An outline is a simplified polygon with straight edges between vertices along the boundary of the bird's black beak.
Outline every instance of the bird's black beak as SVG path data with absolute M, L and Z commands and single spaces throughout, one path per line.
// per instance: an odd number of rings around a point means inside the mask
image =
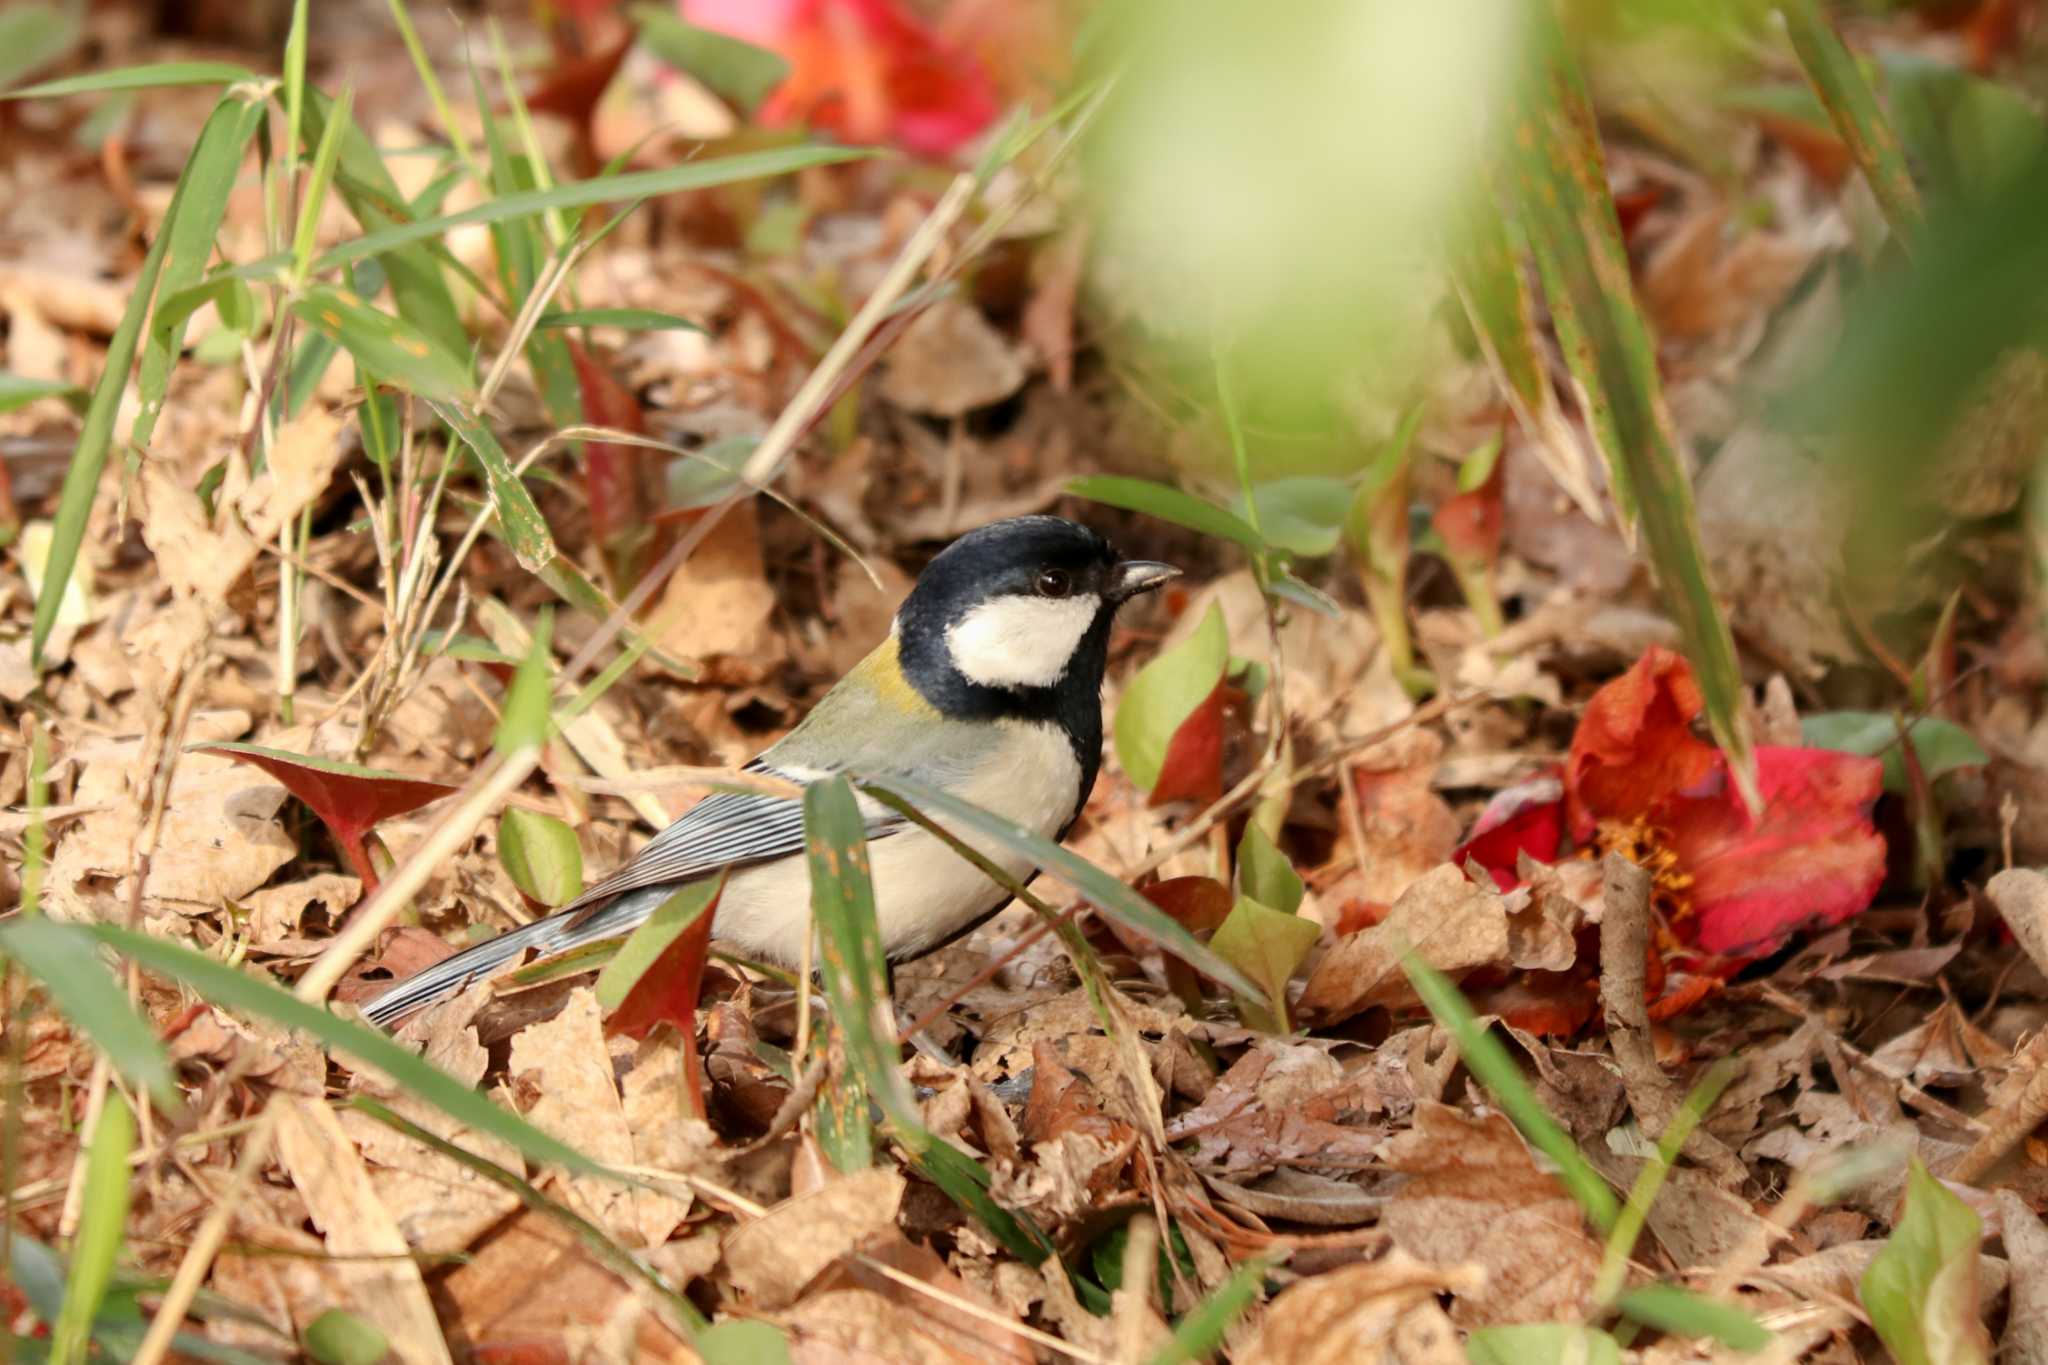
M 1113 602 L 1120 603 L 1140 594 L 1151 590 L 1180 575 L 1181 571 L 1177 567 L 1158 561 L 1128 560 L 1120 563 L 1112 570 L 1109 596 Z

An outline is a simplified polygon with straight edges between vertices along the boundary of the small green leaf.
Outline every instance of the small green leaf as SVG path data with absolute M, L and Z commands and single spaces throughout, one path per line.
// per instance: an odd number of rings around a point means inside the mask
M 1859 1286 L 1859 1297 L 1876 1331 L 1900 1365 L 1988 1365 L 1991 1356 L 1988 1337 L 1978 1314 L 1978 1279 L 1981 1224 L 1977 1215 L 1915 1159 L 1910 1167 L 1904 1211 L 1887 1242 L 1868 1267 Z
M 717 1323 L 696 1335 L 692 1345 L 706 1365 L 789 1365 L 791 1357 L 787 1338 L 779 1327 L 761 1319 L 733 1319 Z
M 61 10 L 53 4 L 20 4 L 9 12 L 0 13 L 0 90 L 60 59 L 76 46 L 83 32 L 78 13 Z
M 724 888 L 724 873 L 685 884 L 655 908 L 655 912 L 628 937 L 601 970 L 595 988 L 597 1001 L 607 1011 L 617 1010 L 641 978 L 682 933 L 716 903 Z
M 80 1223 L 73 1246 L 62 1308 L 52 1328 L 48 1361 L 55 1365 L 84 1360 L 89 1352 L 93 1325 L 114 1275 L 115 1263 L 122 1246 L 130 1192 L 128 1161 L 134 1142 L 134 1118 L 120 1092 L 109 1088 L 89 1143 Z
M 1291 863 L 1275 846 L 1257 821 L 1248 823 L 1237 853 L 1237 870 L 1240 893 L 1262 904 L 1291 915 L 1297 912 L 1305 893 L 1305 885 Z
M 1268 545 L 1310 558 L 1326 556 L 1336 549 L 1353 494 L 1348 482 L 1328 477 L 1298 477 L 1278 480 L 1256 486 L 1253 491 L 1258 514 L 1257 523 Z M 1232 501 L 1231 512 L 1249 523 L 1244 496 L 1240 495 Z
M 1286 985 L 1318 939 L 1321 927 L 1314 921 L 1269 907 L 1242 895 L 1223 924 L 1212 933 L 1210 949 L 1262 986 L 1264 997 L 1253 1002 L 1269 1012 L 1271 1025 L 1277 1031 L 1287 1031 Z
M 1213 603 L 1193 633 L 1179 645 L 1153 659 L 1131 680 L 1118 705 L 1112 731 L 1119 761 L 1136 786 L 1149 792 L 1158 782 L 1175 732 L 1214 691 L 1228 664 L 1228 632 L 1219 604 Z
M 0 922 L 0 951 L 17 962 L 48 991 L 51 1000 L 81 1036 L 91 1038 L 119 1074 L 150 1095 L 158 1106 L 174 1113 L 183 1109 L 168 1058 L 154 1032 L 138 1013 L 92 943 L 70 927 L 37 915 L 12 917 Z
M 1736 1307 L 1695 1294 L 1676 1285 L 1652 1283 L 1622 1294 L 1615 1305 L 1628 1318 L 1667 1333 L 1696 1338 L 1710 1338 L 1740 1352 L 1756 1352 L 1768 1348 L 1775 1339 L 1754 1317 Z
M 616 307 L 550 311 L 542 314 L 536 325 L 538 329 L 558 329 L 608 326 L 634 331 L 669 330 L 707 331 L 701 324 L 674 314 L 644 308 Z
M 307 1354 L 321 1365 L 376 1365 L 385 1358 L 390 1348 L 385 1335 L 375 1325 L 356 1315 L 341 1309 L 328 1309 L 317 1316 L 304 1330 L 304 1344 Z
M 1257 531 L 1239 516 L 1172 487 L 1154 481 L 1116 476 L 1090 476 L 1069 481 L 1066 489 L 1071 494 L 1109 505 L 1139 512 L 1232 542 L 1256 552 L 1265 550 L 1267 544 Z
M 467 364 L 407 321 L 379 309 L 350 292 L 327 285 L 313 285 L 291 305 L 293 313 L 314 329 L 347 350 L 367 369 L 392 386 L 428 399 L 454 399 L 468 395 L 473 387 Z
M 551 733 L 552 666 L 550 660 L 552 613 L 543 609 L 537 621 L 526 657 L 521 661 L 507 690 L 500 720 L 493 742 L 499 753 L 510 753 L 544 744 Z
M 1621 1365 L 1622 1357 L 1619 1345 L 1606 1332 L 1575 1324 L 1554 1323 L 1481 1328 L 1470 1333 L 1465 1348 L 1469 1365 Z
M 643 43 L 659 57 L 750 115 L 789 75 L 790 63 L 777 53 L 720 32 L 692 25 L 679 18 L 673 9 L 651 4 L 634 4 L 629 11 Z
M 1899 741 L 1900 721 L 1887 712 L 1841 711 L 1802 717 L 1801 734 L 1806 744 L 1819 748 L 1883 758 L 1885 790 L 1903 794 L 1908 790 L 1908 779 Z M 1988 764 L 1989 757 L 1969 732 L 1953 722 L 1933 715 L 1904 721 L 1906 733 L 1925 776 L 1930 782 L 1962 768 Z
M 59 79 L 0 94 L 0 101 L 94 93 L 199 85 L 226 85 L 254 79 L 257 74 L 244 67 L 228 63 L 195 61 L 155 63 Z
M 560 819 L 514 806 L 501 816 L 498 833 L 498 855 L 502 866 L 519 890 L 548 907 L 560 907 L 576 897 L 583 890 L 583 870 L 581 850 L 574 830 Z

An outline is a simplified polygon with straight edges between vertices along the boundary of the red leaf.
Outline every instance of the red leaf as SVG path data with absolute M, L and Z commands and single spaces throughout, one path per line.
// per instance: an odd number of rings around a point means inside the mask
M 689 1092 L 694 1098 L 697 1118 L 708 1113 L 706 1089 L 697 1044 L 696 1013 L 718 902 L 716 897 L 645 970 L 607 1021 L 608 1031 L 644 1040 L 657 1024 L 667 1022 L 675 1027 L 680 1037 Z
M 1712 775 L 1722 759 L 1717 749 L 1693 736 L 1691 723 L 1705 705 L 1685 658 L 1668 649 L 1653 646 L 1620 678 L 1602 687 L 1592 698 L 1574 736 L 1563 779 L 1572 832 L 1580 841 L 1589 838 L 1602 818 L 1636 819 L 1646 814 L 1665 799 L 1691 790 Z
M 1195 708 L 1174 732 L 1149 799 L 1151 807 L 1178 800 L 1191 800 L 1204 807 L 1218 799 L 1222 792 L 1222 761 L 1227 682 L 1220 680 L 1208 697 Z
M 1432 516 L 1432 526 L 1444 543 L 1450 557 L 1461 563 L 1491 568 L 1497 560 L 1503 537 L 1504 517 L 1502 463 L 1497 459 L 1485 482 L 1471 491 L 1458 493 L 1441 504 Z
M 634 35 L 629 30 L 610 50 L 560 59 L 547 73 L 540 86 L 526 98 L 531 112 L 551 114 L 572 123 L 581 131 L 587 131 L 592 112 L 618 71 L 625 55 L 631 48 Z
M 1874 897 L 1885 875 L 1885 842 L 1872 823 L 1871 812 L 1882 786 L 1882 763 L 1878 759 L 1824 750 L 1764 747 L 1757 751 L 1758 777 L 1765 808 L 1753 823 L 1720 771 L 1710 792 L 1668 802 L 1659 817 L 1681 866 L 1691 878 L 1692 942 L 1709 953 L 1760 956 L 1775 950 L 1793 930 L 1809 925 L 1833 925 L 1863 910 Z
M 262 769 L 310 808 L 332 834 L 346 859 L 368 889 L 376 887 L 378 880 L 362 840 L 380 822 L 409 812 L 456 791 L 456 786 L 347 763 L 246 744 L 221 742 L 194 746 L 194 751 L 221 755 Z
M 590 441 L 585 446 L 585 482 L 594 539 L 603 547 L 612 547 L 622 533 L 647 525 L 655 506 L 648 479 L 650 451 L 614 442 Z M 646 431 L 645 415 L 634 394 L 572 338 L 566 342 L 578 379 L 584 416 L 588 423 L 640 435 Z
M 1230 913 L 1233 901 L 1229 889 L 1213 877 L 1191 875 L 1167 879 L 1139 889 L 1140 894 L 1190 932 L 1201 933 L 1212 931 L 1221 925 Z

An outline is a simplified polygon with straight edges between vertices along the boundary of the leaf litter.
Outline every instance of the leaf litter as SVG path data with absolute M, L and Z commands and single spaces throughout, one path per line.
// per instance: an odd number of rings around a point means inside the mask
M 1455 481 L 1492 402 L 1453 403 L 1419 437 L 1416 504 L 1490 520 L 1480 574 L 1457 543 L 1416 555 L 1406 592 L 1418 664 L 1458 692 L 1455 709 L 1422 712 L 1346 566 L 1310 553 L 1287 566 L 1333 596 L 1334 614 L 1292 599 L 1271 631 L 1262 576 L 1222 542 L 1062 495 L 1073 475 L 1131 472 L 1119 430 L 1160 434 L 1117 402 L 1092 319 L 1124 309 L 1078 215 L 998 242 L 969 286 L 926 301 L 858 399 L 828 417 L 785 488 L 876 562 L 885 595 L 785 508 L 749 499 L 724 515 L 645 617 L 671 663 L 634 666 L 588 712 L 604 747 L 558 740 L 516 800 L 569 822 L 593 867 L 612 866 L 672 808 L 584 789 L 584 766 L 731 765 L 784 732 L 874 638 L 935 541 L 1003 514 L 1060 509 L 1190 570 L 1187 586 L 1119 623 L 1108 706 L 1139 695 L 1138 670 L 1220 620 L 1222 659 L 1155 733 L 1144 783 L 1113 754 L 1071 843 L 1207 939 L 1232 913 L 1243 822 L 1253 817 L 1301 877 L 1301 961 L 1275 965 L 1293 1032 L 1270 1033 L 1148 941 L 1081 923 L 1130 1038 L 1113 1037 L 1092 984 L 1019 907 L 895 981 L 907 1018 L 945 1004 L 906 1062 L 923 1122 L 1058 1253 L 1031 1264 L 873 1130 L 870 1164 L 839 1170 L 810 1111 L 778 1131 L 785 1101 L 845 1086 L 843 1057 L 808 1081 L 788 985 L 714 956 L 698 1004 L 710 1108 L 701 1118 L 674 1023 L 622 1037 L 584 985 L 478 988 L 406 1027 L 429 1061 L 628 1179 L 539 1167 L 342 1054 L 142 975 L 134 1003 L 169 1050 L 191 1113 L 145 1116 L 123 1267 L 166 1280 L 215 1206 L 233 1213 L 191 1332 L 274 1355 L 335 1307 L 375 1325 L 398 1358 L 688 1359 L 696 1322 L 774 1325 L 801 1359 L 1142 1358 L 1259 1257 L 1248 1310 L 1210 1339 L 1239 1361 L 1461 1360 L 1474 1331 L 1617 1321 L 1599 1287 L 1611 1248 L 1410 983 L 1408 955 L 1459 981 L 1569 1141 L 1618 1193 L 1637 1181 L 1692 1083 L 1723 1057 L 1743 1067 L 1664 1178 L 1623 1274 L 1720 1295 L 1778 1334 L 1781 1360 L 1905 1358 L 1869 1278 L 1893 1273 L 1958 1349 L 2043 1359 L 2042 1219 L 2048 1200 L 2048 906 L 2038 808 L 2048 797 L 2040 616 L 2008 579 L 1973 591 L 1959 645 L 1974 666 L 1937 695 L 1835 595 L 1854 520 L 1796 443 L 1733 421 L 1743 380 L 1791 387 L 1798 331 L 1842 326 L 1830 301 L 1857 254 L 1849 209 L 1765 123 L 1721 185 L 1625 130 L 1611 159 L 1617 186 L 1651 206 L 1625 224 L 1681 435 L 1714 453 L 1698 483 L 1707 551 L 1756 683 L 1764 819 L 1743 820 L 1672 629 L 1621 541 L 1556 489 L 1517 427 L 1479 491 Z M 26 880 L 33 803 L 47 821 L 40 904 L 58 921 L 132 923 L 288 983 L 436 817 L 406 808 L 468 780 L 505 698 L 491 611 L 526 621 L 563 595 L 482 536 L 432 626 L 442 633 L 380 727 L 354 723 L 394 626 L 354 483 L 438 440 L 422 409 L 383 446 L 346 360 L 301 386 L 255 450 L 240 338 L 218 310 L 200 310 L 150 449 L 111 464 L 87 511 L 86 572 L 35 673 L 24 643 L 76 413 L 56 396 L 0 411 L 12 554 L 0 571 L 10 892 Z M 578 276 L 577 308 L 681 313 L 703 332 L 590 325 L 567 351 L 585 419 L 700 444 L 757 439 L 929 204 L 912 173 L 808 171 L 779 196 L 777 239 L 757 197 L 714 190 L 670 201 L 662 230 L 630 217 Z M 141 253 L 209 104 L 175 88 L 138 95 L 105 165 L 71 145 L 86 105 L 21 104 L 2 230 L 21 258 L 0 270 L 8 374 L 90 386 Z M 86 1098 L 113 1086 L 88 1036 L 8 974 L 12 1228 L 69 1246 Z M 557 540 L 598 594 L 624 595 L 661 458 L 600 441 L 581 480 L 533 481 Z M 438 869 L 342 1000 L 528 916 L 485 836 Z M 918 55 L 989 51 L 960 30 L 861 30 L 891 76 L 883 101 L 823 116 L 928 150 L 988 124 L 986 74 L 921 86 Z M 440 128 L 381 6 L 316 26 L 315 70 L 357 72 L 385 147 Z M 2020 364 L 1969 429 L 1995 448 L 1954 475 L 1955 557 L 1994 563 L 2018 486 L 2009 428 L 2032 421 Z M 1922 751 L 1881 727 L 1853 753 L 1814 744 L 1801 720 L 1932 712 L 1979 743 L 1984 760 L 1911 778 Z M 708 97 L 632 52 L 578 134 L 603 161 L 665 126 L 625 107 Z M 359 779 L 419 788 L 313 814 L 247 763 L 251 747 L 355 765 Z M 570 73 L 576 44 L 608 58 L 623 33 L 594 5 L 553 34 L 505 20 Z M 1653 873 L 1640 933 L 1620 931 L 1596 859 L 1622 855 Z M 510 370 L 497 415 L 535 441 L 550 429 L 546 375 Z M 173 55 L 178 42 L 115 18 L 91 18 L 107 66 Z M 218 240 L 223 261 L 263 254 L 263 204 L 237 193 Z M 279 582 L 302 582 L 290 687 L 280 687 Z M 475 506 L 401 507 L 449 552 Z M 276 1115 L 276 1151 L 239 1185 L 232 1174 L 260 1114 Z M 1623 1359 L 1691 1360 L 1684 1332 L 1646 1330 Z M 511 242 L 476 231 L 450 246 L 483 275 Z M 426 1144 L 350 1102 L 374 1099 L 455 1149 Z M 419 12 L 429 51 L 459 51 L 448 17 Z M 604 618 L 559 611 L 564 658 Z M 1494 634 L 1459 577 L 1512 606 Z M 1941 554 L 1917 545 L 1900 575 L 1931 582 Z M 665 513 L 656 544 L 689 534 L 701 510 Z M 804 79 L 822 81 L 819 48 L 790 33 Z M 487 362 L 507 340 L 504 320 L 477 322 Z M 36 1320 L 8 1291 L 8 1332 Z M 767 121 L 802 116 L 799 84 Z

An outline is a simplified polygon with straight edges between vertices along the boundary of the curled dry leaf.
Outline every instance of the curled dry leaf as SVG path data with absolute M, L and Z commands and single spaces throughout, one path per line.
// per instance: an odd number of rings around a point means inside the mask
M 1477 1263 L 1434 1265 L 1419 1260 L 1397 1247 L 1382 1259 L 1313 1276 L 1286 1288 L 1266 1309 L 1259 1334 L 1238 1358 L 1244 1365 L 1457 1365 L 1465 1359 L 1454 1328 L 1435 1301 L 1440 1294 L 1474 1295 L 1483 1288 L 1487 1272 Z
M 971 304 L 958 298 L 944 298 L 935 303 L 906 328 L 886 359 L 879 389 L 886 400 L 909 411 L 935 417 L 954 418 L 1008 399 L 1022 387 L 1028 374 L 1021 350 L 996 331 Z
M 1395 902 L 1384 921 L 1344 938 L 1322 956 L 1311 973 L 1297 1006 L 1303 1015 L 1323 1023 L 1336 1022 L 1374 1006 L 1411 1006 L 1420 1004 L 1398 963 L 1410 949 L 1436 970 L 1455 977 L 1481 966 L 1502 966 L 1510 963 L 1509 904 L 1494 888 L 1473 883 L 1459 868 L 1445 863 L 1413 883 Z
M 2012 868 L 1995 875 L 1986 888 L 1986 893 L 2027 955 L 2040 970 L 2048 974 L 2048 876 L 2034 869 Z
M 827 1358 L 886 1359 L 891 1361 L 998 1362 L 1027 1365 L 1037 1358 L 1031 1345 L 1018 1333 L 1004 1330 L 1000 1323 L 964 1310 L 971 1305 L 1000 1320 L 1011 1316 L 952 1272 L 937 1254 L 897 1233 L 866 1249 L 859 1260 L 846 1260 L 829 1268 L 783 1319 L 802 1340 L 799 1359 L 811 1359 L 814 1345 L 829 1345 L 846 1354 Z M 932 1293 L 918 1292 L 887 1272 L 927 1285 Z
M 1465 1328 L 1496 1323 L 1581 1320 L 1601 1261 L 1601 1247 L 1585 1232 L 1580 1209 L 1554 1177 L 1538 1169 L 1512 1124 L 1499 1113 L 1472 1119 L 1448 1107 L 1428 1103 L 1417 1106 L 1414 1126 L 1387 1144 L 1386 1165 L 1411 1176 L 1384 1211 L 1381 1223 L 1402 1249 L 1425 1261 L 1449 1265 L 1476 1263 L 1485 1271 L 1484 1284 L 1458 1292 L 1451 1316 Z
M 835 1260 L 892 1230 L 907 1182 L 894 1170 L 875 1167 L 852 1174 L 782 1202 L 762 1216 L 735 1229 L 724 1241 L 724 1259 L 733 1284 L 760 1309 L 777 1309 L 795 1302 L 807 1285 Z

